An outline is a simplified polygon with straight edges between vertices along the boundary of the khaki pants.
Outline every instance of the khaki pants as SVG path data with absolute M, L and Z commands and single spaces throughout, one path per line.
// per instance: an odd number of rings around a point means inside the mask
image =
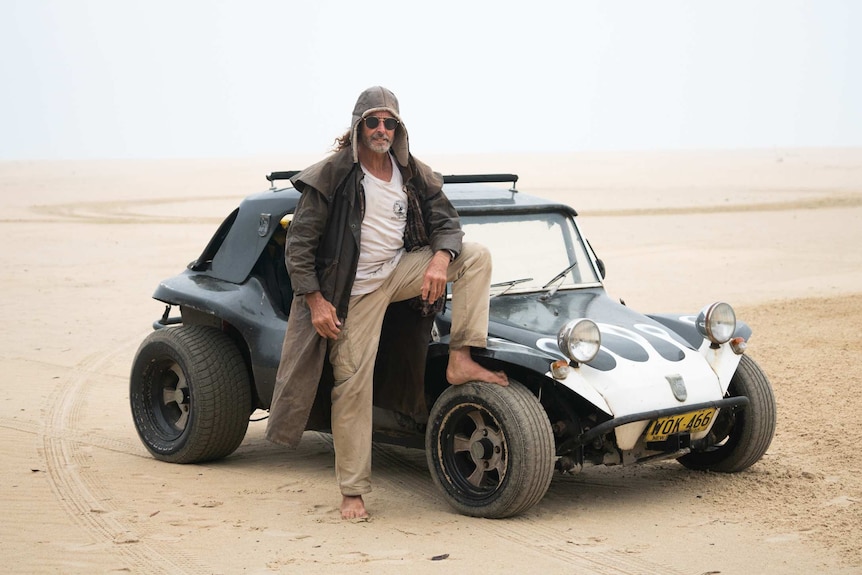
M 332 430 L 336 459 L 336 477 L 343 495 L 354 496 L 370 492 L 373 382 L 374 365 L 384 314 L 389 303 L 409 299 L 420 294 L 425 271 L 433 255 L 430 247 L 403 254 L 398 265 L 381 287 L 372 293 L 355 296 L 350 299 L 347 319 L 343 323 L 338 339 L 330 342 L 330 360 L 333 366 L 335 385 L 332 392 Z M 448 267 L 448 281 L 452 282 L 452 326 L 450 348 L 457 349 L 466 346 L 485 347 L 487 338 L 489 287 L 491 272 L 491 256 L 483 245 L 464 243 L 460 255 Z

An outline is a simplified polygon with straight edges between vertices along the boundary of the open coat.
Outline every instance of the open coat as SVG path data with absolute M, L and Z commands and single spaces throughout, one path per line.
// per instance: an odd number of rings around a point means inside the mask
M 296 446 L 306 428 L 327 429 L 329 403 L 327 394 L 332 378 L 327 359 L 327 343 L 313 327 L 304 294 L 318 291 L 335 306 L 340 319 L 347 317 L 350 294 L 358 262 L 363 204 L 363 173 L 349 146 L 291 178 L 293 185 L 303 194 L 288 230 L 285 249 L 286 265 L 296 294 L 292 303 L 266 433 L 268 440 L 287 446 Z M 424 393 L 424 370 L 432 317 L 424 318 L 405 301 L 391 305 L 385 318 L 375 373 L 374 402 L 377 406 L 401 412 L 419 420 L 427 415 Z M 421 227 L 424 243 L 416 244 L 416 237 L 405 237 L 405 247 L 410 250 L 428 244 L 434 250 L 448 250 L 457 255 L 460 251 L 462 234 L 457 213 L 442 192 L 442 178 L 409 154 L 405 166 L 396 158 L 408 194 L 408 233 L 411 221 Z

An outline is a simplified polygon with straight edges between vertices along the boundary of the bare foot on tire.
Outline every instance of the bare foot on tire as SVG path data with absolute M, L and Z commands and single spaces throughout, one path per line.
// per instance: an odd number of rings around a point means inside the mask
M 364 505 L 364 502 L 362 496 L 350 496 L 344 495 L 340 508 L 342 519 L 366 519 L 370 517 Z
M 508 386 L 508 379 L 504 372 L 496 371 L 492 371 L 475 362 L 470 355 L 470 350 L 468 346 L 463 348 L 450 350 L 449 360 L 446 372 L 446 377 L 450 384 L 455 385 L 460 385 L 472 381 L 482 381 L 504 386 Z

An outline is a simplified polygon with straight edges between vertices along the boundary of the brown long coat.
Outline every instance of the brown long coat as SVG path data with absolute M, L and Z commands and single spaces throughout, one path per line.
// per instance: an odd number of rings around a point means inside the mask
M 329 404 L 326 393 L 332 380 L 327 360 L 327 342 L 315 332 L 304 295 L 317 290 L 336 307 L 339 317 L 345 318 L 358 258 L 362 210 L 362 172 L 348 147 L 293 177 L 294 186 L 303 194 L 288 231 L 286 261 L 296 295 L 292 304 L 266 432 L 268 440 L 287 446 L 297 445 L 305 428 L 327 428 Z M 432 318 L 423 318 L 404 302 L 398 302 L 387 311 L 375 375 L 374 404 L 419 418 L 427 414 L 424 393 L 424 368 Z M 460 252 L 462 234 L 457 214 L 441 190 L 442 178 L 410 155 L 407 166 L 398 165 L 406 185 L 419 201 L 420 217 L 432 249 Z

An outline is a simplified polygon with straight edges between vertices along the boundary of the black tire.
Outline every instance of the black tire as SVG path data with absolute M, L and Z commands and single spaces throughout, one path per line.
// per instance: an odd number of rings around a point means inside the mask
M 245 437 L 252 408 L 251 389 L 248 373 L 240 351 L 228 336 L 215 328 L 202 326 L 181 326 L 156 330 L 142 342 L 134 360 L 130 378 L 130 401 L 133 420 L 142 442 L 156 459 L 174 463 L 193 463 L 220 459 L 232 453 Z
M 548 417 L 536 397 L 521 384 L 512 380 L 507 388 L 488 383 L 470 383 L 449 387 L 437 400 L 432 408 L 426 433 L 426 456 L 433 481 L 443 493 L 447 502 L 460 513 L 474 517 L 497 518 L 509 517 L 524 511 L 540 501 L 547 491 L 553 474 L 555 455 L 554 439 Z
M 738 472 L 746 469 L 761 459 L 770 445 L 776 428 L 776 406 L 772 389 L 768 379 L 756 362 L 747 356 L 743 355 L 726 393 L 727 397 L 747 396 L 751 404 L 743 410 L 720 410 L 706 442 L 710 447 L 700 451 L 693 451 L 677 460 L 688 469 L 724 472 Z

